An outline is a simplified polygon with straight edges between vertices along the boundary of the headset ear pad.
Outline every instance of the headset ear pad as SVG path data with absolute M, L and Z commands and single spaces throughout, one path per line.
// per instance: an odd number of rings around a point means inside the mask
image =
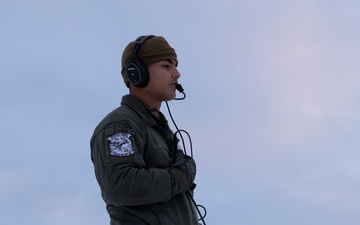
M 144 87 L 148 84 L 149 80 L 149 73 L 146 64 L 140 60 L 136 59 L 130 59 L 130 60 L 127 64 L 125 69 L 127 76 L 128 79 L 131 84 L 137 87 Z

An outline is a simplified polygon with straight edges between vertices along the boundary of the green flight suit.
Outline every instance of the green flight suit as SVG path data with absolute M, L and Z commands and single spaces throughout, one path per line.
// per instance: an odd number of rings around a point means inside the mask
M 102 197 L 105 202 L 110 218 L 111 225 L 199 225 L 195 208 L 190 197 L 190 191 L 179 192 L 179 182 L 169 170 L 174 161 L 174 138 L 173 133 L 170 129 L 165 118 L 160 112 L 158 117 L 154 116 L 146 106 L 136 98 L 130 95 L 126 95 L 122 97 L 121 106 L 107 115 L 97 126 L 91 139 L 91 158 L 94 165 L 96 178 L 100 186 Z

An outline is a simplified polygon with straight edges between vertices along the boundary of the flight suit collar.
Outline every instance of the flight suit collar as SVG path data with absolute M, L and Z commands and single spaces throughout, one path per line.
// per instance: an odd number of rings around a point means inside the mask
M 156 122 L 154 118 L 152 113 L 148 110 L 148 106 L 146 105 L 141 101 L 137 98 L 131 95 L 126 95 L 122 97 L 121 105 L 124 105 L 128 107 L 136 113 L 139 117 L 143 119 L 143 121 L 149 125 L 156 125 Z

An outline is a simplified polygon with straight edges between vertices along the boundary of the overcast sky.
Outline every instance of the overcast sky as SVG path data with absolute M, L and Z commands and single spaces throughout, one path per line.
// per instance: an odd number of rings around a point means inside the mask
M 185 101 L 173 101 L 169 103 L 177 125 L 191 134 L 198 170 L 195 200 L 206 207 L 208 212 L 206 219 L 207 225 L 360 225 L 360 21 L 360 2 L 356 0 L 295 0 L 178 0 L 95 1 L 88 0 L 0 0 L 0 130 L 1 134 L 0 181 L 0 225 L 89 225 L 110 224 L 96 181 L 90 157 L 89 141 L 95 127 L 106 114 L 119 105 L 122 96 L 128 92 L 120 76 L 122 48 L 142 34 L 163 35 L 177 51 L 182 84 L 187 95 Z M 164 105 L 161 110 L 167 115 Z

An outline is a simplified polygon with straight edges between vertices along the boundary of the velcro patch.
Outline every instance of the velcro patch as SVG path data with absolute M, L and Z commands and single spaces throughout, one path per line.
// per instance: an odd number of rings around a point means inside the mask
M 131 136 L 131 134 L 127 133 L 116 133 L 108 138 L 107 140 L 109 141 L 109 149 L 110 155 L 114 156 L 123 157 L 133 155 L 135 152 L 130 138 Z

